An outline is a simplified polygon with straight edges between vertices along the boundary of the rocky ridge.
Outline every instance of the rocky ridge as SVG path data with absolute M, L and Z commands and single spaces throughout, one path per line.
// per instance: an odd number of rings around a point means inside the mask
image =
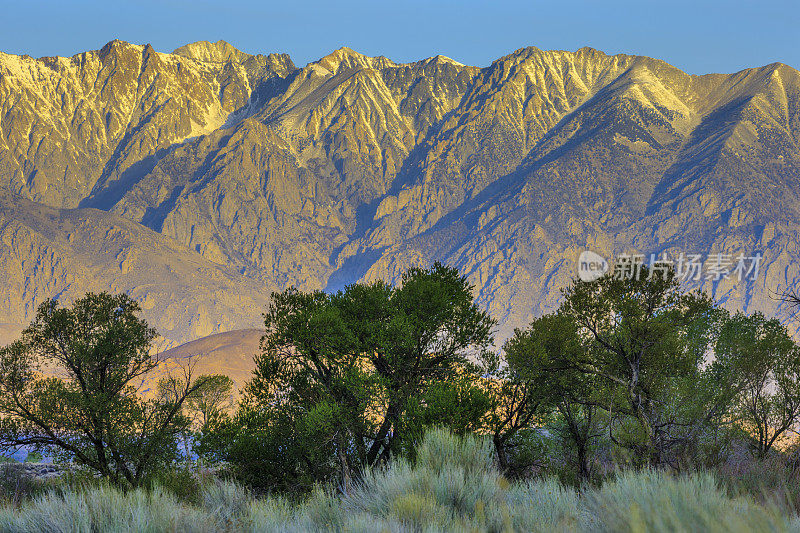
M 785 313 L 772 295 L 797 284 L 800 174 L 800 72 L 778 63 L 730 74 L 689 75 L 661 61 L 641 56 L 607 54 L 588 48 L 570 52 L 523 48 L 478 69 L 439 55 L 406 65 L 342 48 L 300 69 L 284 54 L 250 55 L 224 43 L 193 43 L 168 54 L 115 40 L 99 50 L 63 59 L 0 55 L 0 183 L 4 209 L 39 211 L 50 209 L 53 231 L 70 242 L 61 220 L 110 216 L 129 225 L 173 268 L 172 279 L 156 273 L 146 260 L 131 264 L 126 272 L 106 268 L 120 252 L 111 242 L 83 251 L 64 243 L 57 256 L 91 266 L 70 278 L 57 268 L 25 269 L 15 265 L 47 253 L 28 242 L 14 241 L 0 257 L 13 256 L 0 309 L 16 323 L 27 321 L 36 301 L 47 295 L 73 296 L 102 283 L 154 302 L 147 315 L 175 343 L 206 334 L 256 325 L 269 291 L 294 284 L 304 289 L 334 289 L 359 279 L 394 278 L 407 266 L 439 260 L 459 267 L 476 286 L 478 300 L 502 321 L 500 337 L 559 303 L 559 290 L 575 275 L 577 256 L 587 247 L 609 257 L 625 253 L 764 254 L 760 274 L 754 281 L 704 279 L 687 285 L 700 286 L 730 307 Z M 188 287 L 196 269 L 177 269 L 186 264 L 201 265 L 216 278 L 193 295 Z M 202 326 L 180 326 L 189 308 L 214 317 Z M 162 287 L 184 284 L 187 289 L 172 294 L 153 292 L 143 279 L 156 277 Z M 121 246 L 134 256 L 141 253 L 137 237 Z M 87 229 L 86 240 L 99 238 Z

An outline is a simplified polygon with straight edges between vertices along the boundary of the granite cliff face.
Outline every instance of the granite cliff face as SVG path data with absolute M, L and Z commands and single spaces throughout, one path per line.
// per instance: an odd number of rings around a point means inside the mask
M 478 300 L 502 321 L 500 337 L 558 303 L 560 289 L 575 275 L 577 256 L 587 247 L 609 257 L 627 253 L 764 253 L 758 278 L 747 284 L 736 279 L 696 282 L 732 308 L 783 312 L 771 295 L 797 283 L 800 226 L 800 72 L 779 63 L 727 75 L 691 76 L 661 61 L 640 56 L 610 55 L 586 48 L 573 52 L 521 49 L 483 68 L 465 66 L 441 55 L 406 65 L 342 48 L 300 69 L 285 55 L 249 55 L 223 42 L 189 44 L 169 54 L 115 40 L 99 50 L 61 59 L 0 55 L 0 159 L 1 271 L 7 274 L 0 307 L 8 323 L 25 323 L 37 301 L 52 294 L 69 298 L 102 286 L 127 291 L 148 303 L 148 316 L 172 343 L 257 324 L 269 291 L 293 284 L 305 289 L 336 288 L 359 279 L 394 278 L 408 266 L 440 260 L 459 267 L 476 286 Z M 121 249 L 133 257 L 126 270 L 114 267 Z M 128 236 L 105 236 L 107 225 L 127 228 Z M 83 269 L 48 266 L 55 256 L 62 265 L 81 265 Z M 25 231 L 27 241 L 4 236 Z M 81 223 L 80 241 L 68 240 Z

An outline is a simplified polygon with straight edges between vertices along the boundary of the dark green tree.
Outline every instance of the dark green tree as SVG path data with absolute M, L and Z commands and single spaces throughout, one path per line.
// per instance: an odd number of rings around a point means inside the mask
M 389 300 L 391 316 L 381 342 L 369 347 L 371 365 L 385 389 L 386 401 L 381 423 L 368 451 L 366 463 L 370 465 L 388 458 L 393 446 L 404 438 L 398 424 L 407 408 L 410 400 L 423 394 L 432 384 L 452 381 L 468 375 L 476 379 L 483 373 L 478 363 L 485 360 L 492 342 L 492 332 L 495 322 L 486 312 L 480 310 L 473 300 L 472 287 L 457 270 L 435 263 L 430 269 L 412 268 L 403 274 L 400 287 L 394 289 Z
M 424 425 L 450 421 L 464 431 L 478 422 L 463 418 L 478 418 L 483 399 L 471 383 L 477 382 L 481 373 L 476 364 L 491 344 L 494 321 L 473 302 L 471 285 L 456 270 L 436 263 L 429 269 L 413 268 L 405 273 L 398 288 L 382 282 L 353 284 L 332 295 L 320 291 L 305 293 L 292 289 L 276 294 L 265 317 L 266 332 L 252 381 L 248 383 L 240 409 L 231 421 L 223 422 L 204 438 L 205 449 L 239 465 L 242 475 L 265 480 L 280 480 L 280 488 L 291 489 L 336 476 L 345 487 L 365 466 L 372 466 L 410 447 L 406 445 L 418 437 Z M 473 406 L 453 417 L 458 408 L 448 402 L 468 401 Z M 263 475 L 253 475 L 254 468 L 261 468 Z
M 127 296 L 89 293 L 68 308 L 60 307 L 57 301 L 49 300 L 41 304 L 32 323 L 23 333 L 21 339 L 0 351 L 0 443 L 7 446 L 30 446 L 82 464 L 115 482 L 136 486 L 158 465 L 175 457 L 178 437 L 189 421 L 180 414 L 183 402 L 196 388 L 190 381 L 190 368 L 185 368 L 181 386 L 171 398 L 146 399 L 137 391 L 146 376 L 158 366 L 159 359 L 150 355 L 156 332 L 138 317 L 139 305 Z
M 586 481 L 591 477 L 591 454 L 595 441 L 601 436 L 603 415 L 598 412 L 605 403 L 605 392 L 599 379 L 594 375 L 579 368 L 580 362 L 590 359 L 585 351 L 592 348 L 588 337 L 581 337 L 575 321 L 571 317 L 558 313 L 553 313 L 534 320 L 526 330 L 515 330 L 515 334 L 504 346 L 507 361 L 511 368 L 530 383 L 539 404 L 553 414 L 546 428 L 558 438 L 568 461 L 574 464 L 576 477 L 579 483 Z
M 395 452 L 413 459 L 416 447 L 423 441 L 426 432 L 435 427 L 445 428 L 457 435 L 481 432 L 485 427 L 487 414 L 491 412 L 494 405 L 494 398 L 484 382 L 477 380 L 474 374 L 462 374 L 444 381 L 432 382 L 422 393 L 411 398 L 408 403 L 406 410 L 398 425 L 400 433 L 405 437 L 397 442 Z
M 493 375 L 487 386 L 490 395 L 491 405 L 486 418 L 486 427 L 491 436 L 500 470 L 509 477 L 516 477 L 524 473 L 525 469 L 536 464 L 538 453 L 531 453 L 540 439 L 538 434 L 530 433 L 534 426 L 541 426 L 548 414 L 547 405 L 548 397 L 542 395 L 535 382 L 522 377 L 512 368 L 505 366 Z

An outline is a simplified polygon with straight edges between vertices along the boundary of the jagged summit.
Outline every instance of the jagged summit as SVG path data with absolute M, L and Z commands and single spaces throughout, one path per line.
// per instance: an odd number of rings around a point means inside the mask
M 317 65 L 333 73 L 337 73 L 342 68 L 357 69 L 362 68 L 379 69 L 396 66 L 397 64 L 383 56 L 371 57 L 355 51 L 348 47 L 344 46 L 336 50 L 311 64 Z
M 451 64 L 460 67 L 466 66 L 466 65 L 444 55 L 439 54 L 423 61 L 426 63 L 442 63 Z
M 112 50 L 119 49 L 131 48 L 141 51 L 145 48 L 145 45 L 140 45 L 128 42 L 123 40 L 117 39 L 113 39 L 101 47 L 98 51 L 102 56 Z
M 368 56 L 355 51 L 348 47 L 344 46 L 317 60 L 309 63 L 308 67 L 315 69 L 322 68 L 331 73 L 338 73 L 342 68 L 353 69 L 370 69 L 379 70 L 389 68 L 395 68 L 417 66 L 432 64 L 448 64 L 459 67 L 467 66 L 451 58 L 440 54 L 409 63 L 398 63 L 383 56 Z
M 222 62 L 231 61 L 242 62 L 251 55 L 239 50 L 224 40 L 219 40 L 213 43 L 206 41 L 198 41 L 184 45 L 174 50 L 172 53 L 200 61 L 211 62 Z

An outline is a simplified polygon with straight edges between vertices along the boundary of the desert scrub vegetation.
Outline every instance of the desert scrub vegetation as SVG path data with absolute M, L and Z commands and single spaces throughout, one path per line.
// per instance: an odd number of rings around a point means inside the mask
M 407 271 L 397 287 L 381 282 L 353 284 L 335 293 L 288 290 L 272 296 L 255 370 L 234 409 L 230 403 L 231 381 L 219 376 L 169 376 L 159 381 L 153 398 L 142 397 L 134 384 L 156 367 L 150 351 L 154 333 L 138 315 L 138 305 L 125 296 L 89 295 L 68 308 L 46 301 L 20 341 L 0 350 L 0 452 L 18 446 L 79 467 L 75 475 L 48 480 L 1 479 L 2 531 L 770 531 L 797 531 L 800 495 L 800 347 L 777 319 L 725 311 L 704 294 L 684 292 L 673 271 L 651 272 L 645 265 L 639 278 L 604 277 L 591 282 L 576 280 L 565 289 L 563 305 L 515 332 L 498 353 L 493 347 L 494 319 L 478 307 L 467 279 L 454 269 L 436 264 Z M 69 369 L 65 377 L 44 376 L 36 369 L 53 360 Z
M 800 456 L 785 453 L 800 431 L 800 348 L 780 321 L 757 314 L 730 313 L 702 293 L 685 291 L 673 270 L 641 268 L 641 276 L 629 279 L 608 275 L 591 282 L 576 280 L 564 290 L 564 301 L 556 311 L 537 318 L 506 341 L 501 354 L 493 350 L 494 319 L 478 308 L 468 281 L 454 269 L 435 263 L 430 269 L 409 269 L 397 287 L 381 282 L 353 284 L 336 293 L 304 292 L 291 288 L 274 296 L 265 318 L 265 331 L 253 376 L 244 389 L 237 410 L 211 415 L 196 434 L 195 452 L 207 460 L 227 462 L 238 481 L 260 492 L 279 492 L 291 497 L 306 495 L 319 483 L 345 488 L 390 461 L 414 460 L 415 446 L 430 427 L 444 427 L 456 434 L 489 435 L 498 469 L 507 479 L 524 479 L 547 472 L 574 486 L 601 483 L 615 467 L 680 471 L 719 467 L 736 460 L 732 450 L 741 443 L 749 461 L 795 461 L 795 478 Z
M 454 435 L 446 430 L 431 430 L 417 448 L 414 463 L 401 458 L 381 468 L 369 469 L 346 493 L 329 486 L 317 486 L 305 499 L 293 501 L 277 496 L 258 497 L 237 483 L 218 479 L 205 479 L 198 499 L 185 500 L 160 486 L 122 490 L 106 482 L 90 486 L 61 487 L 36 495 L 16 506 L 9 502 L 0 508 L 0 532 L 214 532 L 218 531 L 267 532 L 403 532 L 442 531 L 531 532 L 566 531 L 584 532 L 694 531 L 800 531 L 800 522 L 789 509 L 772 502 L 759 503 L 748 495 L 733 496 L 709 473 L 675 475 L 659 470 L 622 471 L 600 486 L 579 491 L 548 477 L 509 482 L 497 469 L 490 438 Z

